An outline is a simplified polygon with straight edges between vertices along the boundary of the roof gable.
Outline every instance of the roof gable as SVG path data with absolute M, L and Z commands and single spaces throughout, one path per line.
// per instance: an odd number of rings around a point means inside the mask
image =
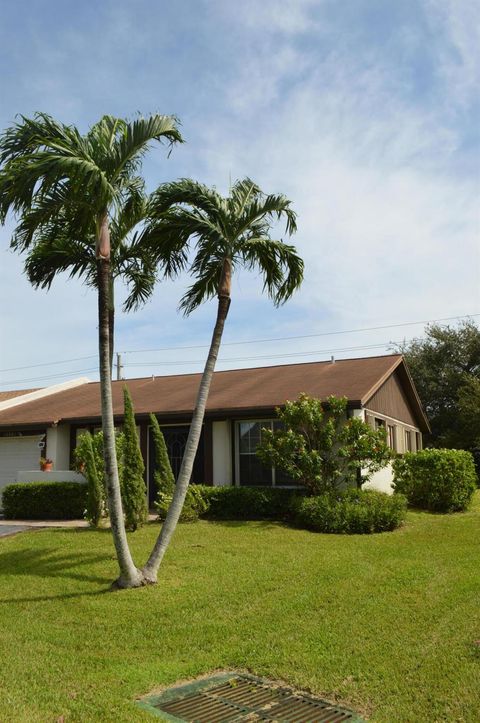
M 428 420 L 424 412 L 412 379 L 403 357 L 401 357 L 392 372 L 371 390 L 362 401 L 363 406 L 396 419 L 420 428 L 422 432 L 429 432 L 430 428 Z

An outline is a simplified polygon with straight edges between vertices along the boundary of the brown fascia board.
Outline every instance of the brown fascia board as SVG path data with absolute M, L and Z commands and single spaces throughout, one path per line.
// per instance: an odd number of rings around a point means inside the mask
M 419 415 L 424 422 L 425 428 L 423 431 L 430 433 L 431 429 L 429 421 L 422 404 L 406 361 L 402 358 L 403 364 L 399 369 L 400 373 L 404 374 L 404 375 L 407 380 L 407 392 L 410 396 L 410 401 L 412 402 L 412 406 L 417 409 Z
M 420 421 L 424 423 L 422 431 L 430 433 L 431 431 L 430 425 L 415 387 L 414 382 L 403 355 L 399 355 L 398 359 L 394 361 L 390 368 L 375 384 L 364 396 L 360 403 L 362 407 L 367 406 L 368 402 L 371 398 L 392 374 L 397 368 L 407 382 L 405 386 L 405 391 Z
M 275 415 L 277 406 L 238 408 L 221 408 L 209 410 L 205 414 L 205 419 L 215 420 L 216 419 L 224 419 L 257 417 L 263 415 Z M 38 427 L 39 425 L 54 426 L 58 424 L 84 425 L 95 424 L 101 421 L 101 415 L 93 417 L 64 418 L 57 420 L 50 420 L 42 422 L 36 422 L 30 425 L 24 425 L 16 424 L 15 427 L 8 425 L 0 425 L 0 429 L 25 429 L 28 427 Z M 193 410 L 182 410 L 178 411 L 165 413 L 160 411 L 151 412 L 161 419 L 182 422 L 188 422 L 193 413 Z M 354 400 L 348 399 L 348 408 L 362 408 L 362 400 Z M 144 421 L 148 420 L 150 413 L 135 413 L 135 417 L 137 421 Z M 123 422 L 123 415 L 115 415 L 113 420 L 117 423 Z
M 35 422 L 24 424 L 19 423 L 13 424 L 0 424 L 0 432 L 9 431 L 15 432 L 18 431 L 31 431 L 35 432 L 40 429 L 44 430 L 48 427 L 56 426 L 56 422 L 52 421 L 35 421 Z

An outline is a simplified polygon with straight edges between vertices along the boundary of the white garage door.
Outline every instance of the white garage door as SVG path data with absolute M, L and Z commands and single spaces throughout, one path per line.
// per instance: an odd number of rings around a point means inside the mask
M 0 438 L 0 495 L 3 488 L 8 484 L 15 482 L 17 472 L 21 470 L 34 470 L 39 468 L 39 461 L 42 451 L 37 444 L 43 439 L 43 435 L 36 435 L 34 436 L 10 437 Z

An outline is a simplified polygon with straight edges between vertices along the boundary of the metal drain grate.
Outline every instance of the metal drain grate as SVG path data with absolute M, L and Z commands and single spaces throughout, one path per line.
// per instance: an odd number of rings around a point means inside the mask
M 346 720 L 350 723 L 361 723 L 361 719 L 354 713 L 309 696 L 300 694 L 285 687 L 279 687 L 267 681 L 245 674 L 222 674 L 191 684 L 167 690 L 161 695 L 143 700 L 138 704 L 164 720 L 182 723 L 237 723 L 259 721 L 274 723 L 342 723 Z

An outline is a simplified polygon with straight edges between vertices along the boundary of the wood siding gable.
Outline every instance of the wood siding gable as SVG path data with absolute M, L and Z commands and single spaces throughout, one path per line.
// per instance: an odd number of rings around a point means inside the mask
M 397 369 L 373 395 L 364 406 L 370 410 L 395 419 L 418 428 L 419 422 L 409 402 L 398 374 Z

